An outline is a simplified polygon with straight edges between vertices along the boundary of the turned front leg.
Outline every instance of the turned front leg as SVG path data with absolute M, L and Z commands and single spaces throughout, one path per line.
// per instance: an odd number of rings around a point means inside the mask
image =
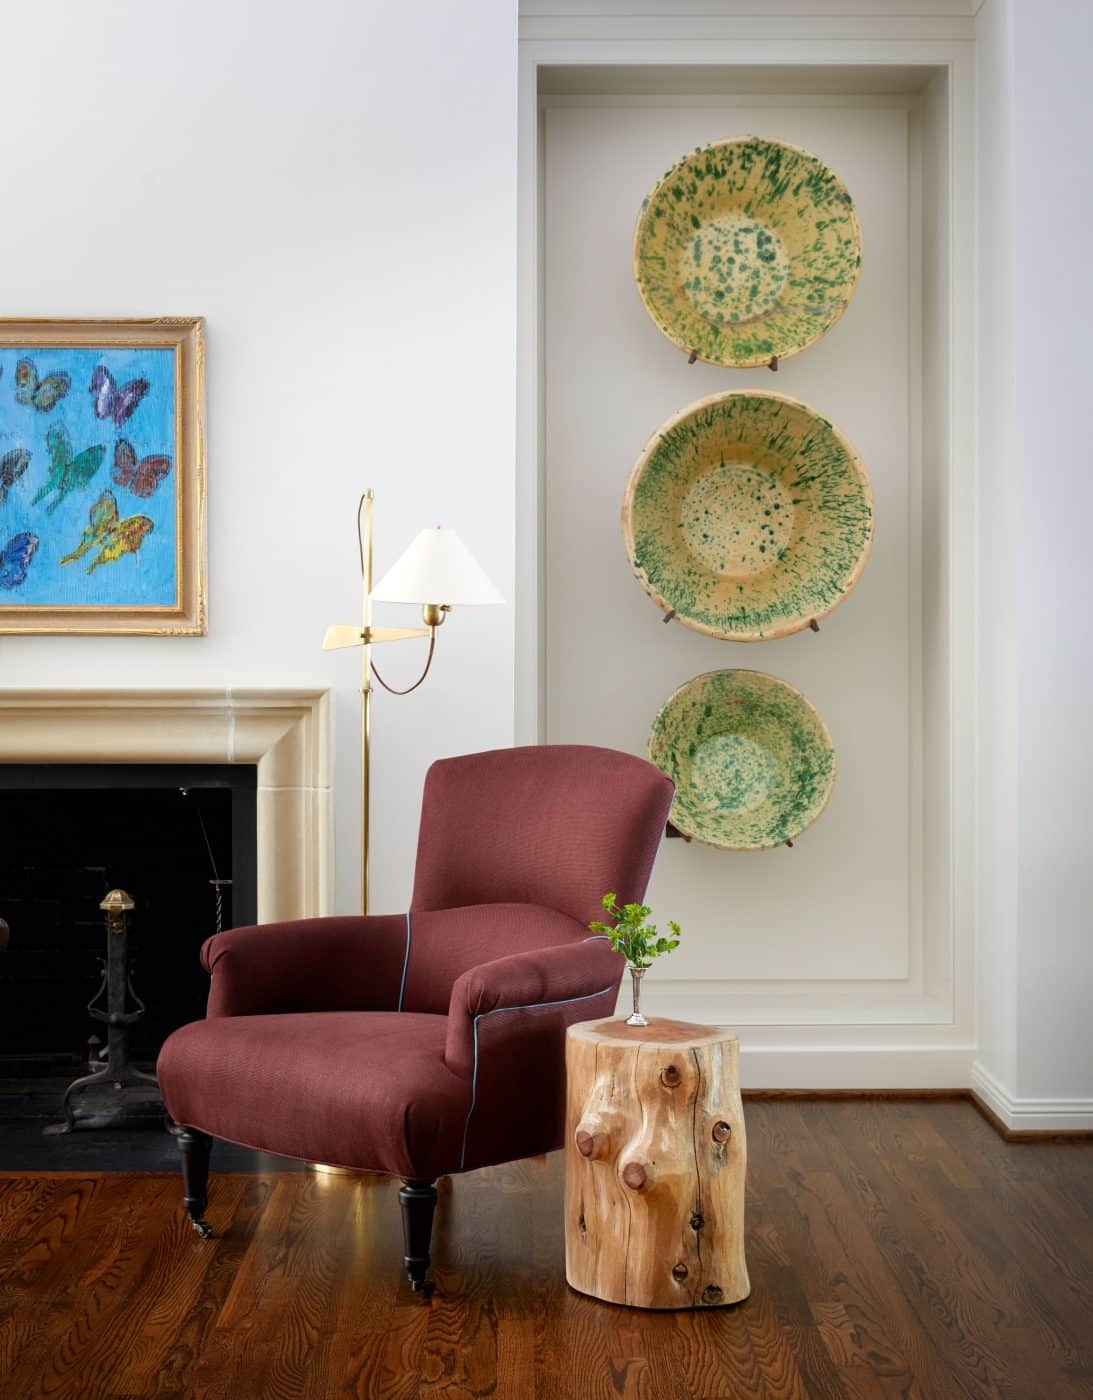
M 421 1291 L 428 1300 L 436 1286 L 427 1276 L 430 1262 L 431 1235 L 438 1194 L 433 1180 L 407 1180 L 398 1193 L 401 1208 L 404 1240 L 404 1262 L 412 1290 Z
M 207 1204 L 207 1189 L 212 1140 L 210 1136 L 194 1128 L 179 1126 L 173 1130 L 180 1152 L 183 1182 L 183 1202 L 195 1230 L 202 1239 L 212 1238 L 212 1228 L 203 1217 Z

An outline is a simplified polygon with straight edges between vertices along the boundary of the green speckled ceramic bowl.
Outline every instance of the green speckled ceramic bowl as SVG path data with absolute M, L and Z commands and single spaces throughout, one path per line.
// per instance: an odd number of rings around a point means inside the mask
M 792 145 L 752 136 L 712 143 L 685 156 L 658 181 L 642 205 L 634 237 L 634 269 L 639 291 L 650 315 L 667 337 L 689 354 L 722 366 L 755 367 L 795 354 L 817 341 L 842 315 L 855 289 L 861 262 L 861 232 L 849 193 L 834 173 L 816 157 Z
M 728 640 L 757 641 L 789 635 L 830 612 L 850 591 L 863 570 L 873 538 L 873 500 L 868 476 L 852 445 L 837 428 L 806 405 L 781 395 L 747 391 L 719 394 L 692 404 L 658 429 L 635 464 L 623 501 L 621 525 L 632 571 L 657 605 L 695 631 Z
M 655 719 L 648 744 L 648 758 L 677 785 L 669 820 L 680 832 L 712 846 L 735 850 L 755 850 L 774 847 L 792 840 L 819 816 L 828 800 L 835 778 L 835 756 L 831 737 L 820 715 L 801 693 L 779 678 L 753 671 L 737 669 L 708 672 L 685 683 L 670 696 Z

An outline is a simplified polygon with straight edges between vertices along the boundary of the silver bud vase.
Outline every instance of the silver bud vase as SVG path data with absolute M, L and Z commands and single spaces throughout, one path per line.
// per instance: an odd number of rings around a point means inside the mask
M 647 1019 L 640 1010 L 640 1000 L 641 980 L 644 976 L 647 969 L 628 965 L 632 981 L 633 1013 L 626 1019 L 626 1024 L 635 1026 L 644 1027 L 649 1024 Z

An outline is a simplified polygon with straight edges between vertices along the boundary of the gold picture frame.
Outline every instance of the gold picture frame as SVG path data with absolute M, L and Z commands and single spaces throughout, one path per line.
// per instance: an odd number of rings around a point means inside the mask
M 198 316 L 124 319 L 0 319 L 0 634 L 63 634 L 193 636 L 207 634 L 207 579 L 204 319 Z

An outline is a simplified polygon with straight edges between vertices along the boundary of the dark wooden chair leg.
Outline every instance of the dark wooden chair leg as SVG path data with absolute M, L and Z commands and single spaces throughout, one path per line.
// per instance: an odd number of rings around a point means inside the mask
M 404 1262 L 412 1289 L 423 1293 L 427 1299 L 435 1289 L 435 1282 L 426 1278 L 430 1263 L 430 1245 L 434 1215 L 438 1194 L 433 1181 L 407 1180 L 399 1192 L 404 1238 Z
M 173 1130 L 180 1151 L 183 1182 L 183 1202 L 195 1230 L 202 1239 L 212 1238 L 212 1228 L 203 1217 L 207 1202 L 207 1187 L 212 1138 L 196 1129 L 177 1125 Z

